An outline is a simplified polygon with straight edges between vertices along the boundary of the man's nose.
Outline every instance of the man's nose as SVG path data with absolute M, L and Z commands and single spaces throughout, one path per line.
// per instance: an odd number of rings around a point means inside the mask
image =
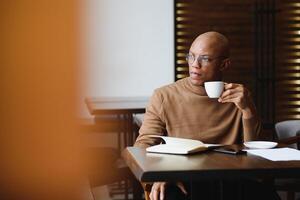
M 199 60 L 197 59 L 196 58 L 192 64 L 192 67 L 197 68 L 201 68 L 201 63 L 197 61 Z

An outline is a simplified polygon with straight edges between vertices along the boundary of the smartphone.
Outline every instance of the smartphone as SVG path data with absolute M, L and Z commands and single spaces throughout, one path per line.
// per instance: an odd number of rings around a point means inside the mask
M 244 151 L 241 149 L 242 148 L 236 145 L 227 145 L 229 146 L 224 146 L 214 149 L 213 150 L 213 151 L 223 153 L 236 155 L 240 154 L 244 154 L 247 152 L 245 151 Z

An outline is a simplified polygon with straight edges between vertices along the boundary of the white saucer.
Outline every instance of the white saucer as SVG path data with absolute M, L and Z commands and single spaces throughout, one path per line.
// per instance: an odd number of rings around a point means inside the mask
M 278 143 L 274 142 L 264 141 L 252 141 L 248 142 L 245 142 L 244 145 L 249 148 L 256 149 L 264 149 L 275 148 L 273 147 L 277 146 Z

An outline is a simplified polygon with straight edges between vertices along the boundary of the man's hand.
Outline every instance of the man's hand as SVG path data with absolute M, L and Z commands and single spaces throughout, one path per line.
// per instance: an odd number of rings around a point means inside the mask
M 150 194 L 150 199 L 153 200 L 164 200 L 165 198 L 165 190 L 168 184 L 167 182 L 155 182 L 152 187 Z M 188 194 L 187 193 L 186 189 L 185 189 L 183 184 L 180 182 L 179 182 L 176 184 L 184 194 Z
M 240 84 L 230 83 L 225 83 L 225 87 L 224 91 L 218 101 L 222 103 L 231 102 L 233 103 L 242 111 L 244 120 L 245 119 L 248 119 L 252 117 L 255 113 L 255 109 L 254 104 L 252 100 L 251 95 L 248 89 L 244 87 L 244 86 Z

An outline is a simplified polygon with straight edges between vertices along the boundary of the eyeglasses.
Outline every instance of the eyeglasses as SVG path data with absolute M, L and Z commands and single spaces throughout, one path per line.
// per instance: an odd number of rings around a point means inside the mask
M 224 57 L 220 57 L 210 58 L 209 56 L 205 55 L 199 55 L 197 59 L 198 64 L 203 66 L 206 65 L 212 61 L 217 59 L 222 58 L 224 59 Z M 190 64 L 194 63 L 195 59 L 196 59 L 194 55 L 189 53 L 189 54 L 186 55 L 186 61 Z

